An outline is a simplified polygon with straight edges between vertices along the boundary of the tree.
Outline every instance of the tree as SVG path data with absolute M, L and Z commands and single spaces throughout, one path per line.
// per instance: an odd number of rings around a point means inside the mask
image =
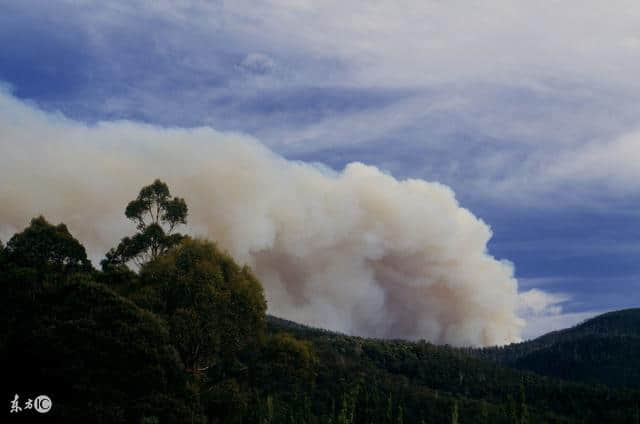
M 489 416 L 487 404 L 486 400 L 483 399 L 481 402 L 481 409 L 480 414 L 478 420 L 479 424 L 488 424 L 489 422 Z
M 353 414 L 352 409 L 346 396 L 346 394 L 343 394 L 340 411 L 336 419 L 336 424 L 352 424 L 353 420 Z
M 529 414 L 526 402 L 525 389 L 523 384 L 521 384 L 520 387 L 520 418 L 519 423 L 522 424 L 528 424 L 529 422 Z
M 459 414 L 458 405 L 457 401 L 454 401 L 453 406 L 451 417 L 451 423 L 454 424 L 458 424 L 459 422 Z
M 271 391 L 285 388 L 289 390 L 294 389 L 297 393 L 302 393 L 311 389 L 317 359 L 312 344 L 308 341 L 297 339 L 289 333 L 279 333 L 270 337 L 262 350 L 262 355 L 256 367 L 256 377 L 262 386 Z
M 78 274 L 65 284 L 58 284 L 39 297 L 30 314 L 20 313 L 16 304 L 5 305 L 13 316 L 19 315 L 21 319 L 13 325 L 7 342 L 10 347 L 3 355 L 10 367 L 3 376 L 7 385 L 19 393 L 39 387 L 63 407 L 53 409 L 51 414 L 54 421 L 70 423 L 91 422 L 140 422 L 145 418 L 152 423 L 155 416 L 160 422 L 180 423 L 188 416 L 194 417 L 193 422 L 204 422 L 198 400 L 188 383 L 182 363 L 170 341 L 169 332 L 161 319 L 135 305 L 106 287 L 91 281 L 87 274 Z
M 199 402 L 170 337 L 169 328 L 163 320 L 92 279 L 95 275 L 82 244 L 71 235 L 64 224 L 52 225 L 42 217 L 36 217 L 23 232 L 15 234 L 0 252 L 0 286 L 3 291 L 0 302 L 0 356 L 9 365 L 3 375 L 6 385 L 19 393 L 38 387 L 62 405 L 49 414 L 55 422 L 184 422 L 184 416 L 190 416 L 192 423 L 204 422 Z
M 130 261 L 134 261 L 139 266 L 157 258 L 173 246 L 177 245 L 183 238 L 182 234 L 173 232 L 178 225 L 185 224 L 188 213 L 188 208 L 183 198 L 172 197 L 166 183 L 157 179 L 150 185 L 146 186 L 141 189 L 136 199 L 129 202 L 125 210 L 126 217 L 135 223 L 138 231 L 135 235 L 123 238 L 117 247 L 108 252 L 105 259 L 101 262 L 103 269 L 125 264 Z
M 93 269 L 82 244 L 71 235 L 65 224 L 51 225 L 44 217 L 40 216 L 32 219 L 30 225 L 21 232 L 14 235 L 0 253 L 0 284 L 4 291 L 3 300 L 9 303 L 22 304 L 29 309 L 40 295 L 50 286 L 62 283 L 71 275 L 78 272 L 90 273 Z M 17 316 L 7 316 L 8 322 L 15 320 Z
M 174 342 L 188 370 L 195 375 L 199 375 L 213 367 L 221 368 L 224 363 L 234 362 L 237 353 L 260 336 L 265 324 L 266 303 L 261 285 L 247 266 L 239 267 L 229 255 L 218 250 L 214 243 L 186 238 L 180 244 L 162 256 L 144 265 L 140 271 L 140 285 L 131 297 L 141 306 L 151 310 L 166 319 Z
M 396 424 L 403 424 L 404 415 L 402 405 L 399 405 L 398 408 L 398 413 L 396 421 Z
M 389 424 L 392 424 L 393 420 L 392 397 L 390 392 L 387 399 L 387 404 L 385 414 L 385 422 Z
M 82 244 L 70 234 L 66 225 L 62 223 L 55 226 L 49 223 L 42 215 L 31 220 L 30 226 L 26 228 L 20 233 L 15 234 L 9 241 L 3 253 L 8 261 L 17 266 L 33 268 L 43 274 L 79 271 L 91 271 L 91 262 L 87 258 L 86 251 Z

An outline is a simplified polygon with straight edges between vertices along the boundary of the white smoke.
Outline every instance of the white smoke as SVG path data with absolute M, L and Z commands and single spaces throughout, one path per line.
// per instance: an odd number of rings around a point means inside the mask
M 415 179 L 399 181 L 375 168 L 354 162 L 338 173 L 320 166 L 285 160 L 252 138 L 239 134 L 218 132 L 209 128 L 185 129 L 165 128 L 122 121 L 87 126 L 55 114 L 46 113 L 0 92 L 0 236 L 5 242 L 12 233 L 23 228 L 31 217 L 42 213 L 53 223 L 63 221 L 96 259 L 135 228 L 123 217 L 124 205 L 136 196 L 140 188 L 158 178 L 167 182 L 173 194 L 185 198 L 190 208 L 189 231 L 215 240 L 239 261 L 251 265 L 265 287 L 270 313 L 304 323 L 365 336 L 424 339 L 440 343 L 475 345 L 501 344 L 518 340 L 523 324 L 516 314 L 518 306 L 517 284 L 510 263 L 498 261 L 487 253 L 486 246 L 491 234 L 489 227 L 457 203 L 452 191 L 447 186 Z

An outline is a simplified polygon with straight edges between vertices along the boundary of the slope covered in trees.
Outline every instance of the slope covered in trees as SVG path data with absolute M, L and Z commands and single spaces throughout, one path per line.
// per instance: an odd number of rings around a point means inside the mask
M 470 354 L 516 368 L 533 371 L 540 374 L 589 383 L 600 383 L 615 387 L 626 387 L 640 389 L 640 309 L 636 308 L 606 313 L 600 315 L 572 328 L 546 334 L 534 340 L 502 347 L 496 347 L 478 350 L 470 350 Z
M 640 418 L 637 407 L 640 397 L 640 392 L 632 390 L 616 390 L 600 385 L 590 385 L 544 377 L 531 372 L 512 369 L 468 355 L 468 350 L 417 342 L 380 340 L 357 338 L 308 327 L 270 316 L 269 327 L 273 333 L 288 332 L 302 339 L 311 341 L 319 358 L 318 379 L 341 382 L 333 387 L 352 394 L 350 399 L 359 399 L 353 393 L 367 392 L 364 399 L 356 401 L 354 409 L 358 411 L 363 401 L 366 406 L 361 409 L 373 413 L 379 418 L 387 415 L 382 407 L 390 398 L 395 409 L 402 407 L 405 422 L 451 422 L 454 408 L 457 412 L 458 422 L 517 423 L 532 422 L 637 422 Z M 369 404 L 371 395 L 376 400 Z M 365 419 L 353 422 L 370 422 Z M 392 420 L 374 422 L 397 422 Z M 316 397 L 320 389 L 316 387 Z M 362 379 L 353 381 L 358 376 Z
M 98 270 L 93 268 L 84 249 L 63 224 L 53 225 L 40 216 L 0 248 L 0 284 L 3 290 L 0 307 L 3 320 L 0 337 L 0 353 L 3 359 L 7 401 L 19 394 L 22 399 L 44 393 L 51 397 L 55 405 L 48 415 L 36 416 L 40 421 L 118 423 L 336 423 L 528 423 L 545 422 L 640 423 L 640 392 L 630 388 L 616 388 L 559 380 L 473 356 L 480 353 L 422 342 L 376 340 L 342 335 L 265 315 L 266 305 L 261 285 L 248 267 L 239 265 L 211 242 L 182 236 L 166 244 L 150 237 L 138 252 L 150 252 L 134 271 L 126 265 L 132 258 L 115 249 Z M 596 322 L 587 333 L 632 337 L 637 326 L 625 318 L 622 325 L 609 319 Z M 35 411 L 8 412 L 11 419 L 33 420 Z M 186 222 L 186 207 L 180 207 L 178 222 Z M 157 187 L 170 199 L 160 182 L 153 183 Z

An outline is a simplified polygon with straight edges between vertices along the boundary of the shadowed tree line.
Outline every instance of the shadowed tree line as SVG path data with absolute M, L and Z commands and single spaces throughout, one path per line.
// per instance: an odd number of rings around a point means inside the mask
M 477 357 L 494 361 L 513 368 L 531 370 L 543 375 L 595 384 L 601 383 L 612 387 L 640 389 L 640 308 L 636 308 L 606 313 L 571 328 L 552 332 L 530 341 L 502 347 L 494 347 L 482 349 L 470 349 L 466 352 Z
M 0 353 L 5 364 L 6 402 L 16 394 L 25 398 L 47 393 L 55 404 L 50 413 L 37 419 L 69 423 L 206 423 L 309 424 L 500 423 L 575 422 L 640 423 L 639 391 L 549 378 L 486 360 L 487 350 L 482 358 L 473 357 L 478 352 L 419 342 L 373 340 L 342 335 L 267 316 L 263 288 L 248 266 L 241 266 L 211 241 L 191 238 L 175 231 L 187 221 L 188 209 L 184 199 L 172 197 L 166 184 L 157 179 L 126 206 L 125 216 L 136 225 L 136 233 L 124 239 L 106 254 L 99 271 L 92 266 L 81 243 L 73 237 L 64 224 L 53 225 L 40 216 L 0 247 L 0 284 L 2 288 Z M 9 416 L 13 420 L 32 420 L 37 414 L 26 411 Z

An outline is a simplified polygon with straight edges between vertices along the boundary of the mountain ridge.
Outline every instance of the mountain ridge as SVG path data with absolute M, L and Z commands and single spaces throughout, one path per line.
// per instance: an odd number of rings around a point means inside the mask
M 640 388 L 640 308 L 630 308 L 605 313 L 589 319 L 575 326 L 550 332 L 531 340 L 505 346 L 467 350 L 473 356 L 490 360 L 514 368 L 528 370 L 544 375 L 575 381 L 607 385 L 613 387 Z

